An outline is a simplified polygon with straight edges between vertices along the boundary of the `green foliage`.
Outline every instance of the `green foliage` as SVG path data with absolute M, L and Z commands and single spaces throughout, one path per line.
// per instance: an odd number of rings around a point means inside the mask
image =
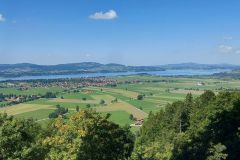
M 131 121 L 135 121 L 137 119 L 131 114 L 130 113 L 129 118 Z
M 239 136 L 240 120 L 240 92 L 221 92 L 216 96 L 212 91 L 206 91 L 199 98 L 193 99 L 192 95 L 189 93 L 184 101 L 178 101 L 168 105 L 162 110 L 155 114 L 150 113 L 148 119 L 143 125 L 137 138 L 136 145 L 132 158 L 135 159 L 144 159 L 160 160 L 164 159 L 179 160 L 197 159 L 202 160 L 222 160 L 227 159 L 234 160 L 240 158 L 240 140 Z
M 137 100 L 143 100 L 144 96 L 140 94 L 140 95 L 137 96 Z
M 47 92 L 44 96 L 44 98 L 56 98 L 56 94 L 51 92 Z
M 71 116 L 69 120 L 65 121 L 61 118 L 56 119 L 56 120 L 51 126 L 52 130 L 48 136 L 43 139 L 42 143 L 47 149 L 48 147 L 47 157 L 53 160 L 63 159 L 96 160 L 122 160 L 126 159 L 130 156 L 133 149 L 134 140 L 133 136 L 130 131 L 126 128 L 122 128 L 115 124 L 107 120 L 108 116 L 104 117 L 97 113 L 92 111 L 81 111 Z
M 92 106 L 89 104 L 87 104 L 86 107 L 89 108 Z
M 118 101 L 118 99 L 116 97 L 115 99 L 110 102 L 113 103 L 117 103 Z
M 220 143 L 217 144 L 213 146 L 213 147 L 209 149 L 210 156 L 206 158 L 208 159 L 206 160 L 223 160 L 227 159 L 227 157 L 228 155 L 223 152 L 226 150 L 226 146 L 225 146 Z
M 39 159 L 39 160 L 43 158 L 42 155 L 42 147 L 37 144 L 37 139 L 40 133 L 40 126 L 30 119 L 25 120 L 23 119 L 17 119 L 11 116 L 7 116 L 6 114 L 0 114 L 0 159 L 22 159 L 26 160 Z
M 68 114 L 68 108 L 61 107 L 60 105 L 55 106 L 58 108 L 53 112 L 49 114 L 49 118 L 57 118 L 58 116 L 62 116 L 66 114 L 67 112 Z
M 78 104 L 76 107 L 76 112 L 79 112 L 80 110 L 80 108 Z
M 104 105 L 105 103 L 105 102 L 102 98 L 100 101 L 100 105 Z
M 74 160 L 125 160 L 131 156 L 134 144 L 134 137 L 128 128 L 123 128 L 116 124 L 108 120 L 110 113 L 104 117 L 100 115 L 100 114 L 90 110 L 78 112 L 73 115 L 67 120 L 60 117 L 52 121 L 44 131 L 41 127 L 31 119 L 18 119 L 11 116 L 7 116 L 6 114 L 0 114 L 0 159 L 3 160 L 8 159 L 31 160 L 35 159 L 40 160 L 48 159 L 55 160 L 63 159 Z

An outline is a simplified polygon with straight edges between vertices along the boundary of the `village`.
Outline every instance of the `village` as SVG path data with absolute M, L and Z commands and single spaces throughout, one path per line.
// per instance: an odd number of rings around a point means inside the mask
M 101 78 L 85 78 L 67 79 L 63 79 L 53 80 L 55 79 L 47 80 L 38 80 L 16 81 L 10 81 L 2 82 L 0 83 L 0 87 L 7 90 L 12 88 L 16 89 L 18 94 L 12 94 L 0 93 L 0 107 L 3 107 L 35 100 L 37 99 L 44 98 L 55 98 L 57 93 L 54 93 L 54 91 L 50 91 L 47 93 L 39 94 L 34 94 L 29 91 L 39 88 L 45 88 L 46 90 L 50 88 L 61 88 L 65 90 L 66 91 L 70 90 L 79 89 L 83 87 L 94 86 L 94 87 L 111 86 L 115 86 L 117 85 L 117 81 L 110 79 L 99 77 Z M 51 94 L 48 93 L 50 92 Z

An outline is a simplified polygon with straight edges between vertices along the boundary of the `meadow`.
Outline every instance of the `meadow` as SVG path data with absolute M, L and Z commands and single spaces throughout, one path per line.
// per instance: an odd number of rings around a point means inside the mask
M 212 90 L 216 93 L 223 90 L 231 90 L 240 89 L 240 80 L 229 80 L 209 78 L 194 78 L 168 77 L 146 76 L 122 76 L 120 77 L 112 77 L 120 83 L 116 86 L 94 87 L 84 87 L 79 90 L 79 92 L 69 89 L 65 89 L 58 87 L 53 87 L 49 88 L 43 87 L 35 87 L 24 91 L 20 91 L 13 87 L 4 88 L 0 88 L 0 93 L 7 94 L 14 94 L 18 95 L 22 94 L 26 95 L 39 94 L 44 94 L 49 91 L 58 93 L 56 98 L 43 98 L 36 100 L 23 103 L 17 105 L 4 107 L 0 109 L 0 112 L 4 112 L 19 117 L 32 118 L 42 124 L 49 121 L 48 115 L 56 109 L 56 105 L 59 105 L 69 109 L 69 114 L 76 112 L 76 105 L 81 109 L 79 110 L 88 109 L 93 109 L 102 114 L 103 116 L 110 112 L 111 115 L 110 120 L 123 126 L 133 123 L 133 119 L 130 119 L 130 115 L 137 119 L 145 119 L 150 112 L 156 112 L 165 107 L 169 103 L 184 99 L 187 93 L 191 93 L 195 98 L 206 90 Z M 137 99 L 138 95 L 143 95 L 144 99 L 140 100 Z M 100 102 L 104 100 L 104 104 Z

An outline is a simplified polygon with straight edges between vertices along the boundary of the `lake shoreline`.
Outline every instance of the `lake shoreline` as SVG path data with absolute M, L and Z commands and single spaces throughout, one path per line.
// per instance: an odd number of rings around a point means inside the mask
M 0 77 L 0 81 L 11 81 L 28 80 L 47 79 L 63 79 L 74 78 L 101 77 L 109 77 L 124 76 L 137 75 L 141 75 L 145 74 L 155 76 L 200 76 L 205 76 L 212 75 L 212 74 L 224 72 L 231 71 L 230 69 L 214 69 L 208 70 L 204 69 L 200 70 L 192 69 L 183 69 L 181 70 L 173 70 L 157 71 L 153 71 L 133 72 L 119 72 L 99 73 L 92 73 L 74 74 L 54 75 L 49 75 L 31 76 L 11 77 L 5 78 L 7 77 Z

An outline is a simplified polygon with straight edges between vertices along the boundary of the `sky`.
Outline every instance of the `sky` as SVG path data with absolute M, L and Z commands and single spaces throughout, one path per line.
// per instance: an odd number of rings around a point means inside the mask
M 233 64 L 240 64 L 240 0 L 0 0 L 0 64 L 26 63 L 45 64 L 55 64 L 85 62 L 116 63 L 131 65 L 155 65 L 192 62 L 208 64 L 224 63 Z

